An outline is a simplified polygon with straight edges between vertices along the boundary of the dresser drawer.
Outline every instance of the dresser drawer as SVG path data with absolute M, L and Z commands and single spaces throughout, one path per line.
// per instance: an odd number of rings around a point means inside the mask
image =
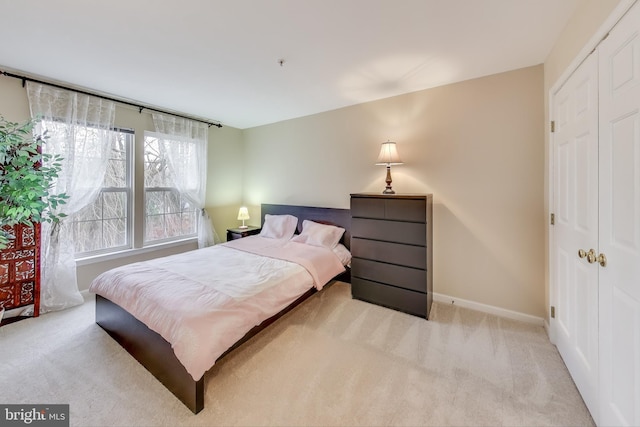
M 402 221 L 425 222 L 426 216 L 426 199 L 422 198 L 420 199 L 391 199 L 385 200 L 385 218 L 388 219 Z
M 390 198 L 382 197 L 378 198 L 374 197 L 352 197 L 351 202 L 351 209 L 352 217 L 357 217 L 385 219 L 401 221 L 420 222 L 424 223 L 426 218 L 426 199 L 422 197 L 412 198 Z
M 352 237 L 351 244 L 351 252 L 354 257 L 362 258 L 422 269 L 426 269 L 427 253 L 426 247 L 378 241 Z
M 425 318 L 427 317 L 427 294 L 412 291 L 385 285 L 353 277 L 352 280 L 352 294 L 353 298 L 362 300 L 394 309 Z
M 378 198 L 369 198 L 351 197 L 351 204 L 350 208 L 352 217 L 378 218 L 383 219 L 385 218 L 385 204 L 384 199 Z
M 351 227 L 351 233 L 352 237 L 364 237 L 368 239 L 378 240 L 424 246 L 426 245 L 426 223 L 421 223 L 390 221 L 374 219 L 356 218 L 352 218 Z
M 352 258 L 351 264 L 352 266 L 352 276 L 358 278 L 371 280 L 411 290 L 426 293 L 427 291 L 427 274 L 426 270 L 412 268 L 357 258 Z

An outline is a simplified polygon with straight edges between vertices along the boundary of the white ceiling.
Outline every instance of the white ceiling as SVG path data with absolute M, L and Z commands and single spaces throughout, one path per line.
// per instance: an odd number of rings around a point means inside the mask
M 179 112 L 242 129 L 519 68 L 542 63 L 580 0 L 120 0 L 98 1 L 74 0 L 0 0 L 0 70 L 8 69 Z

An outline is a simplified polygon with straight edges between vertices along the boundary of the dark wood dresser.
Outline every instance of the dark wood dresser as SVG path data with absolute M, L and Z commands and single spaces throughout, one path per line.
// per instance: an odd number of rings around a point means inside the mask
M 365 193 L 367 194 L 351 194 L 352 236 L 351 240 L 352 264 L 352 297 L 358 299 L 387 307 L 428 319 L 432 302 L 432 195 L 386 195 Z
M 39 316 L 40 286 L 39 248 L 40 242 L 40 224 L 36 224 L 32 227 L 20 224 L 8 229 L 15 235 L 15 239 L 10 241 L 9 245 L 6 249 L 0 250 L 0 309 L 13 310 L 25 309 L 29 306 L 33 305 L 33 312 L 31 316 L 35 317 Z M 22 315 L 15 318 L 5 317 L 0 323 L 2 325 L 23 317 Z

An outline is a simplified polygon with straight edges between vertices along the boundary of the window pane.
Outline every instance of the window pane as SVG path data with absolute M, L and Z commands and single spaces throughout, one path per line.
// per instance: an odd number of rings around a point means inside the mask
M 145 137 L 144 165 L 145 177 L 145 187 L 168 187 L 172 186 L 172 181 L 168 167 L 168 160 L 164 151 L 156 138 L 149 137 Z
M 129 139 L 131 138 L 132 134 L 120 132 L 118 134 L 112 150 L 112 159 L 116 160 L 120 160 L 127 161 L 128 157 Z
M 105 220 L 103 223 L 103 231 L 102 235 L 104 247 L 115 247 L 122 246 L 126 245 L 127 241 L 127 226 L 126 219 L 115 219 Z
M 164 229 L 164 215 L 155 215 L 146 217 L 145 232 L 145 236 L 147 241 L 160 240 L 166 237 Z
M 184 236 L 192 236 L 197 234 L 197 213 L 176 190 L 172 189 L 162 190 L 155 189 L 153 190 L 147 190 L 146 204 L 147 220 L 145 237 L 145 241 L 176 238 Z
M 74 239 L 76 253 L 81 253 L 95 251 L 101 249 L 102 239 L 101 221 L 84 221 L 75 223 L 75 241 Z
M 164 191 L 146 191 L 146 215 L 150 216 L 155 215 L 163 214 L 165 212 L 164 205 Z
M 127 176 L 126 172 L 127 168 L 127 163 L 126 159 L 121 160 L 119 159 L 110 159 L 107 165 L 107 169 L 105 175 L 104 187 L 126 187 Z
M 176 237 L 182 235 L 182 229 L 181 214 L 165 214 L 166 237 Z
M 162 162 L 146 162 L 145 165 L 145 187 L 159 187 L 163 186 L 163 168 L 164 166 Z
M 179 192 L 175 191 L 171 191 L 166 193 L 166 198 L 165 213 L 178 213 L 182 211 L 181 200 Z
M 91 204 L 87 206 L 78 212 L 73 218 L 74 222 L 75 221 L 100 220 L 102 213 L 102 197 L 99 195 L 97 199 Z
M 186 235 L 191 234 L 197 234 L 197 214 L 194 210 L 190 212 L 186 212 L 182 214 L 182 233 Z
M 103 202 L 103 219 L 125 219 L 127 210 L 127 192 L 106 192 L 102 194 Z

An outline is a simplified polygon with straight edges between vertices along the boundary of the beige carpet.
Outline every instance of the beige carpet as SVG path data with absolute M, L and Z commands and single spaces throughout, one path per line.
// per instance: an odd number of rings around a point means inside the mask
M 449 305 L 435 304 L 429 321 L 351 299 L 349 284 L 337 283 L 315 296 L 217 364 L 206 376 L 205 410 L 194 415 L 94 323 L 94 303 L 91 299 L 82 306 L 0 327 L 0 403 L 70 403 L 71 426 L 96 426 L 327 425 L 378 425 L 493 426 L 594 425 L 560 357 L 541 328 Z

